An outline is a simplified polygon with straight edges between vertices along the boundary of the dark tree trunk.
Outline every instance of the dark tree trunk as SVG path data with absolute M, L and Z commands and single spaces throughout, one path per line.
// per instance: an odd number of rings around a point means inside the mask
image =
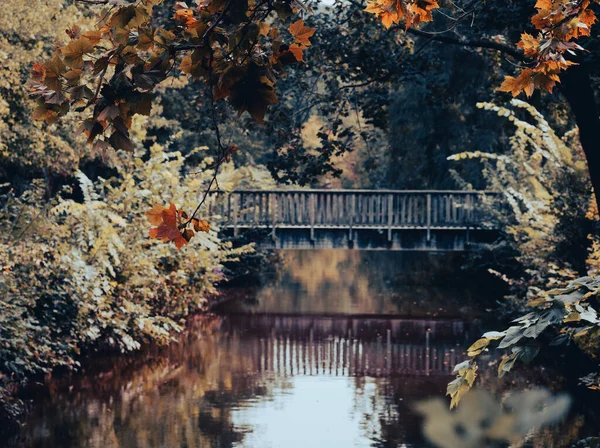
M 600 209 L 600 118 L 598 114 L 598 109 L 589 74 L 583 65 L 570 67 L 561 77 L 561 90 L 566 99 L 569 104 L 579 129 L 580 141 L 587 160 L 589 173 L 599 211 Z

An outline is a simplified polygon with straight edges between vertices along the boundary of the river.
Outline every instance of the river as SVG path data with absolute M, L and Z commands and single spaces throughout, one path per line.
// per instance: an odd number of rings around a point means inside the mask
M 477 279 L 466 277 L 457 270 L 457 256 L 382 252 L 322 251 L 290 251 L 281 253 L 279 269 L 264 285 L 221 307 L 218 316 L 196 318 L 178 342 L 165 348 L 147 347 L 136 355 L 103 357 L 76 374 L 56 378 L 36 390 L 35 405 L 18 439 L 8 446 L 49 448 L 64 447 L 202 447 L 275 447 L 426 447 L 414 404 L 428 397 L 443 396 L 454 365 L 465 358 L 465 349 L 488 325 L 487 307 L 493 302 Z M 496 394 L 541 383 L 560 388 L 549 372 L 541 368 L 518 371 L 508 379 L 497 380 L 494 366 L 481 370 L 481 381 Z M 540 447 L 555 446 L 549 440 L 571 441 L 586 433 L 584 417 L 576 415 L 565 425 L 540 432 L 530 443 Z

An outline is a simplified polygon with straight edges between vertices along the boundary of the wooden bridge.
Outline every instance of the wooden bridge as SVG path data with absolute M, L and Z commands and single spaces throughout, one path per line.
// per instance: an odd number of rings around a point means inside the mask
M 468 249 L 472 243 L 490 240 L 493 236 L 493 230 L 485 226 L 485 208 L 497 197 L 497 193 L 481 191 L 414 191 L 382 190 L 312 190 L 247 190 L 216 194 L 211 197 L 209 214 L 221 217 L 221 228 L 235 236 L 249 229 L 261 229 L 267 238 L 261 240 L 261 246 L 284 249 L 333 248 L 458 251 Z

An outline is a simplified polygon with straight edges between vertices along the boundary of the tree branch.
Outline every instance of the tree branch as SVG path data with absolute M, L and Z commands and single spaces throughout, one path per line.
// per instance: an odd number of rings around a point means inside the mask
M 409 28 L 406 32 L 417 36 L 426 37 L 439 42 L 466 47 L 478 48 L 494 50 L 510 56 L 521 62 L 531 62 L 522 52 L 510 46 L 497 42 L 482 39 L 468 40 L 442 35 L 431 34 L 421 30 L 413 28 Z M 390 28 L 390 31 L 396 29 L 401 29 L 401 27 L 397 26 Z

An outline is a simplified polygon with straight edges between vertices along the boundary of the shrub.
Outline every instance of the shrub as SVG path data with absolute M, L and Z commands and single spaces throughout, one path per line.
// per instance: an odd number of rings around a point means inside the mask
M 66 189 L 55 200 L 44 202 L 43 180 L 34 181 L 26 194 L 16 196 L 11 190 L 2 197 L 0 216 L 0 257 L 3 274 L 0 280 L 0 386 L 0 397 L 11 384 L 24 382 L 32 374 L 48 372 L 56 366 L 77 367 L 77 356 L 83 350 L 113 347 L 125 352 L 137 349 L 144 342 L 168 343 L 181 330 L 186 317 L 205 308 L 210 297 L 216 294 L 215 284 L 223 279 L 223 264 L 251 250 L 249 246 L 235 249 L 219 240 L 216 227 L 207 233 L 198 233 L 184 249 L 178 251 L 173 245 L 152 242 L 148 237 L 149 222 L 144 214 L 155 203 L 172 203 L 189 210 L 194 208 L 211 172 L 185 174 L 185 158 L 206 148 L 198 148 L 185 157 L 180 152 L 168 152 L 156 143 L 149 151 L 135 154 L 120 154 L 121 163 L 116 167 L 118 176 L 93 182 L 81 172 L 77 173 L 78 186 L 70 192 Z M 223 177 L 223 184 L 234 177 L 231 169 Z

